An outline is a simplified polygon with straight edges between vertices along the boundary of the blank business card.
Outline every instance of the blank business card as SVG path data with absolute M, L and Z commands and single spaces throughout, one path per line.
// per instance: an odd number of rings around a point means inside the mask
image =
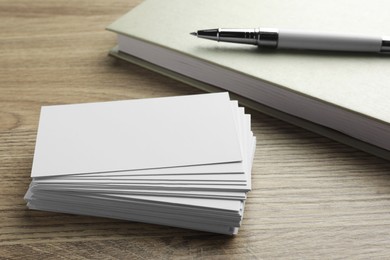
M 177 97 L 81 104 L 42 107 L 32 171 L 32 177 L 39 177 L 83 173 L 89 173 L 184 166 L 231 162 L 238 162 L 242 160 L 238 135 L 230 105 L 228 93 L 220 93 Z

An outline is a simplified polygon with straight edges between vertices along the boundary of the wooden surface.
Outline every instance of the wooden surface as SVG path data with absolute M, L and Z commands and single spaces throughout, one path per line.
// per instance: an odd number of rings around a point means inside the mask
M 105 26 L 136 5 L 141 0 L 125 1 L 90 1 L 62 0 L 54 1 L 0 0 L 0 255 L 0 259 L 191 259 L 195 258 L 214 259 L 333 259 L 337 258 L 358 259 L 381 259 L 390 258 L 390 163 L 256 112 L 251 112 L 253 117 L 253 129 L 258 141 L 253 170 L 253 190 L 249 195 L 242 227 L 237 237 L 232 237 L 163 226 L 135 223 L 101 218 L 33 211 L 27 209 L 23 197 L 29 183 L 40 106 L 45 105 L 155 97 L 200 93 L 201 91 L 133 65 L 108 57 L 107 52 L 115 43 L 115 35 L 104 30 Z

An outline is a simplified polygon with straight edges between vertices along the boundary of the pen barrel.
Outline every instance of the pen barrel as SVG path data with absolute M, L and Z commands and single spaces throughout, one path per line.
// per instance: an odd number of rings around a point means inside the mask
M 382 47 L 382 37 L 366 36 L 349 34 L 349 35 L 330 33 L 311 32 L 291 30 L 278 30 L 278 43 L 277 48 L 294 49 L 322 50 L 337 51 L 371 52 L 380 52 Z

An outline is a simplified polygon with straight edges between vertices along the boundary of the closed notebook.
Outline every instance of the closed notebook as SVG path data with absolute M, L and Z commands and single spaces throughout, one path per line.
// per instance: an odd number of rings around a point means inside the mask
M 300 51 L 273 51 L 259 49 L 255 46 L 221 43 L 199 39 L 190 35 L 190 32 L 202 29 L 222 27 L 231 28 L 245 28 L 268 27 L 342 33 L 356 33 L 370 35 L 390 35 L 390 2 L 376 0 L 368 2 L 363 0 L 320 1 L 298 0 L 289 1 L 277 0 L 222 1 L 188 0 L 147 0 L 108 26 L 108 29 L 118 34 L 118 47 L 111 51 L 112 55 L 141 65 L 209 91 L 224 89 L 239 96 L 242 103 L 272 115 L 342 142 L 390 160 L 390 95 L 390 55 L 376 54 Z

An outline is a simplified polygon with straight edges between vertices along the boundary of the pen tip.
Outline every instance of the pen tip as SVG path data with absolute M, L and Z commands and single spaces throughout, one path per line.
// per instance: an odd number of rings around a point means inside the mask
M 191 32 L 190 34 L 194 36 L 197 36 L 197 32 Z

